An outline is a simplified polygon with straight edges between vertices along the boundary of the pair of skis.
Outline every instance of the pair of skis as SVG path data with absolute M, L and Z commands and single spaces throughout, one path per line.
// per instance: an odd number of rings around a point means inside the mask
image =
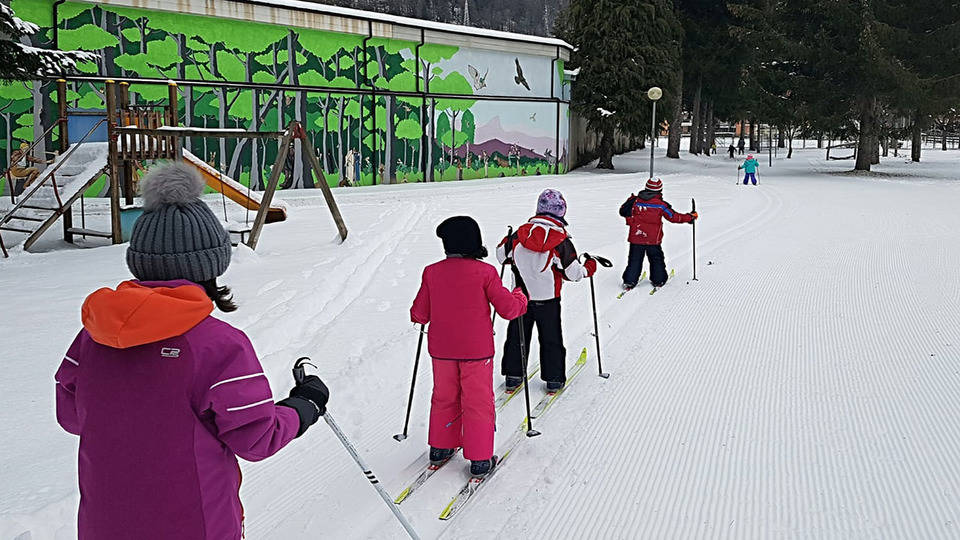
M 461 449 L 457 448 L 454 453 L 446 460 L 438 464 L 429 463 L 407 486 L 394 500 L 395 504 L 400 504 L 425 483 L 434 474 L 448 462 L 459 453 Z M 495 409 L 498 414 L 523 388 L 523 381 L 521 385 L 512 390 L 508 391 L 505 386 L 505 383 L 500 386 L 498 395 L 495 401 Z M 540 368 L 538 365 L 528 376 L 528 380 L 534 377 L 539 373 Z
M 524 418 L 514 433 L 507 442 L 493 470 L 482 478 L 471 477 L 452 500 L 448 504 L 440 514 L 439 519 L 446 520 L 453 518 L 500 469 L 505 461 L 525 438 L 525 434 L 528 428 L 527 419 Z M 568 371 L 566 384 L 557 391 L 547 392 L 531 413 L 531 419 L 540 417 L 547 412 L 557 399 L 568 388 L 572 381 L 585 367 L 587 358 L 587 349 L 584 348 L 575 364 Z
M 636 287 L 632 287 L 622 291 L 622 292 L 618 294 L 617 299 L 623 298 L 628 292 L 632 291 Z M 653 295 L 661 289 L 665 284 L 658 287 L 653 287 L 649 293 L 649 295 Z M 671 269 L 669 276 L 671 279 L 675 277 L 675 269 Z M 640 278 L 640 282 L 641 281 L 645 280 L 647 274 L 645 270 Z

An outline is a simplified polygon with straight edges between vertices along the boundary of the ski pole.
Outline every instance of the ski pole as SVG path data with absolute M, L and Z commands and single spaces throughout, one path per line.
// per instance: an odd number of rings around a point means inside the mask
M 534 437 L 542 434 L 532 427 L 529 391 L 529 380 L 527 374 L 527 360 L 525 346 L 525 339 L 523 315 L 520 315 L 517 319 L 522 368 L 524 379 L 524 389 L 527 418 L 527 428 L 526 437 Z
M 500 275 L 500 281 L 502 285 L 502 283 L 505 271 L 509 258 L 510 257 L 505 257 L 505 259 L 501 266 Z M 513 227 L 508 225 L 508 231 L 507 238 L 513 235 Z M 495 322 L 497 314 L 495 308 L 493 311 L 491 323 L 492 324 Z
M 394 435 L 393 438 L 399 442 L 401 442 L 407 438 L 408 427 L 414 396 L 415 385 L 417 377 L 419 361 L 425 332 L 424 330 L 425 325 L 421 324 L 420 329 L 413 373 L 411 384 L 407 410 L 404 424 L 403 433 Z
M 370 482 L 412 539 L 419 540 L 419 536 L 385 491 L 374 474 L 367 466 L 327 410 L 323 415 L 325 421 L 360 468 Z M 305 365 L 311 365 L 308 357 L 302 357 L 296 361 L 293 370 L 293 375 L 296 383 L 301 384 L 305 378 Z
M 591 298 L 592 304 L 596 343 L 599 376 L 603 378 L 609 378 L 610 374 L 606 373 L 602 370 L 602 365 L 600 347 L 597 312 L 595 296 L 594 276 L 590 275 Z M 592 258 L 598 262 L 601 266 L 608 267 L 612 267 L 612 262 L 602 257 L 594 256 L 584 253 L 584 257 L 588 259 Z
M 697 282 L 696 271 L 696 219 L 694 219 L 692 223 L 692 238 L 693 248 L 692 252 L 693 256 L 693 280 Z M 692 212 L 696 211 L 695 199 L 693 198 L 691 199 L 692 205 Z

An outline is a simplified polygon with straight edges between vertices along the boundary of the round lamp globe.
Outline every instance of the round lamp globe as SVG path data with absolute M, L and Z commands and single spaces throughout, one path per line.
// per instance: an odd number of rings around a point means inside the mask
M 648 98 L 654 101 L 658 100 L 662 97 L 663 91 L 658 87 L 653 87 L 648 90 L 647 94 Z

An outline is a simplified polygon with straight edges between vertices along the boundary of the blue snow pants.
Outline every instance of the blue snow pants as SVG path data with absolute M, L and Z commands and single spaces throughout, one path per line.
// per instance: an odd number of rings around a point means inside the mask
M 650 281 L 653 286 L 657 287 L 661 286 L 667 281 L 668 277 L 665 265 L 665 257 L 661 245 L 650 245 L 630 244 L 627 266 L 622 276 L 623 283 L 632 287 L 636 286 L 639 280 L 643 265 L 644 257 L 648 258 L 650 269 Z
M 748 180 L 751 180 L 753 185 L 757 185 L 757 181 L 755 173 L 751 173 L 747 172 L 749 173 L 745 173 L 745 176 L 743 184 L 746 185 L 748 184 Z

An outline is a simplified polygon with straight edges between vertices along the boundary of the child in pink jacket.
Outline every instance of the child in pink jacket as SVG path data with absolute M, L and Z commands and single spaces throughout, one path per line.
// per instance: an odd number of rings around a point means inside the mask
M 519 288 L 511 292 L 504 287 L 495 268 L 479 260 L 487 255 L 477 222 L 468 216 L 457 216 L 446 220 L 437 227 L 437 234 L 442 240 L 447 258 L 424 268 L 421 287 L 411 307 L 411 320 L 417 323 L 429 324 L 428 350 L 433 360 L 434 387 L 431 403 L 429 438 L 431 463 L 441 464 L 448 460 L 459 447 L 463 448 L 464 457 L 471 460 L 471 474 L 478 477 L 486 475 L 495 465 L 493 453 L 496 418 L 493 391 L 493 366 L 494 346 L 490 304 L 503 319 L 512 320 L 526 312 L 527 299 Z

